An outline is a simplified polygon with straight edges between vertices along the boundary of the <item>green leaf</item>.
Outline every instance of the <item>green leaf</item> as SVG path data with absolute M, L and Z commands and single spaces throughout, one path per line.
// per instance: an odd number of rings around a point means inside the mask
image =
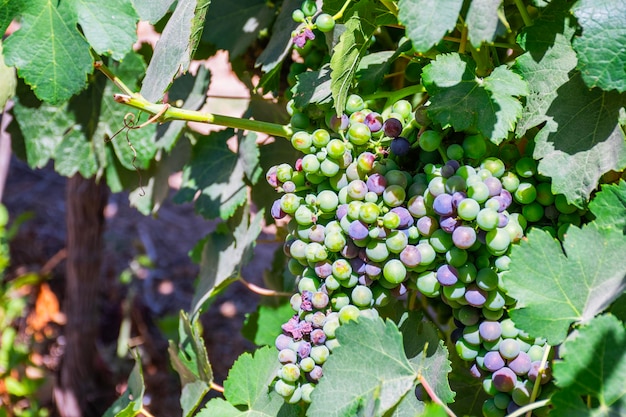
M 89 44 L 78 31 L 76 25 L 76 17 L 69 8 L 72 2 L 61 2 L 59 9 L 53 0 L 32 0 L 22 14 L 21 28 L 6 39 L 5 46 L 5 57 L 7 64 L 17 67 L 19 76 L 23 78 L 41 100 L 54 104 L 65 101 L 83 89 L 87 82 L 87 75 L 93 71 L 93 59 L 89 51 Z
M 206 19 L 204 32 L 202 36 L 203 41 L 210 42 L 219 48 L 227 50 L 231 60 L 243 54 L 250 45 L 257 39 L 259 32 L 267 28 L 274 19 L 275 9 L 269 6 L 265 0 L 239 0 L 235 2 L 231 0 L 212 0 L 211 10 Z
M 425 416 L 429 416 L 431 414 L 424 414 L 428 408 L 425 404 L 417 399 L 416 395 L 415 395 L 410 390 L 400 401 L 389 413 L 385 414 L 385 417 L 413 417 L 425 415 Z
M 178 345 L 170 340 L 168 350 L 172 366 L 180 376 L 182 389 L 180 401 L 183 412 L 183 417 L 191 416 L 209 390 L 213 379 L 213 374 L 204 342 L 201 336 L 202 331 L 199 320 L 195 319 L 190 320 L 186 313 L 181 311 L 179 322 L 179 340 Z
M 333 50 L 330 63 L 331 73 L 331 91 L 336 112 L 339 115 L 344 112 L 346 100 L 348 95 L 361 58 L 365 55 L 368 49 L 370 39 L 377 27 L 373 21 L 374 17 L 371 10 L 371 1 L 362 1 L 358 3 L 361 7 L 345 22 L 345 30 L 341 35 L 337 44 Z
M 620 180 L 619 184 L 603 184 L 601 190 L 589 204 L 589 209 L 596 217 L 595 222 L 599 227 L 606 228 L 613 228 L 626 234 L 626 181 Z
M 390 72 L 391 66 L 398 57 L 410 50 L 411 44 L 408 40 L 398 45 L 398 50 L 392 51 L 384 51 L 369 53 L 363 57 L 359 63 L 356 76 L 359 80 L 359 84 L 363 89 L 363 86 L 368 85 L 375 89 L 376 87 L 381 85 L 384 80 L 384 76 Z
M 80 130 L 72 129 L 64 138 L 55 149 L 54 155 L 55 165 L 55 169 L 59 174 L 69 177 L 78 172 L 85 178 L 91 177 L 97 170 L 98 165 L 90 142 L 87 141 L 84 134 Z
M 626 51 L 623 47 L 626 43 L 626 0 L 580 0 L 573 6 L 572 10 L 577 19 L 578 23 L 582 28 L 582 35 L 575 38 L 573 44 L 579 59 L 579 67 L 586 85 L 591 88 L 598 87 L 606 91 L 615 90 L 622 92 L 626 91 Z
M 298 108 L 303 108 L 310 104 L 315 104 L 322 105 L 330 103 L 332 99 L 331 86 L 331 74 L 329 66 L 324 66 L 318 71 L 310 71 L 304 72 L 298 75 L 296 85 L 292 88 L 294 104 Z
M 261 66 L 261 70 L 266 73 L 272 70 L 283 61 L 291 49 L 292 43 L 292 32 L 297 28 L 298 24 L 292 18 L 293 11 L 301 6 L 301 0 L 285 0 L 282 5 L 280 12 L 276 20 L 273 25 L 271 37 L 269 42 L 257 59 L 256 66 Z
M 256 183 L 263 172 L 259 163 L 260 153 L 256 140 L 257 140 L 257 133 L 251 132 L 244 136 L 242 131 L 239 131 L 238 136 L 239 141 L 238 148 L 238 153 L 241 159 L 246 179 L 252 184 L 256 184 Z
M 259 305 L 256 311 L 246 316 L 242 330 L 242 334 L 249 340 L 258 346 L 266 345 L 270 346 L 274 346 L 276 336 L 282 332 L 281 326 L 293 316 L 294 312 L 289 302 L 285 302 L 276 306 L 272 305 Z
M 419 416 L 424 417 L 444 417 L 448 416 L 447 412 L 446 411 L 441 405 L 434 403 L 428 403 L 422 412 Z
M 138 13 L 141 20 L 145 20 L 153 24 L 157 23 L 168 11 L 175 0 L 152 0 L 149 2 L 142 0 L 132 0 L 134 8 Z
M 177 203 L 191 201 L 195 198 L 198 191 L 202 193 L 197 197 L 195 206 L 197 212 L 208 218 L 215 218 L 219 216 L 223 219 L 229 218 L 239 206 L 245 204 L 247 197 L 247 186 L 244 180 L 246 163 L 243 154 L 231 151 L 228 146 L 227 140 L 234 135 L 234 130 L 228 129 L 205 136 L 200 136 L 192 151 L 192 156 L 189 163 L 183 170 L 183 183 L 181 189 L 174 199 Z
M 261 231 L 262 212 L 257 213 L 250 223 L 247 205 L 239 221 L 232 230 L 224 230 L 220 228 L 206 237 L 202 248 L 200 269 L 196 292 L 192 301 L 192 315 L 198 313 L 204 303 L 216 295 L 222 289 L 239 276 L 242 267 L 250 258 L 256 239 Z
M 576 55 L 571 45 L 571 39 L 576 29 L 575 25 L 570 22 L 569 5 L 562 1 L 556 1 L 551 3 L 533 23 L 533 25 L 525 29 L 518 37 L 518 43 L 527 52 L 517 58 L 514 68 L 527 82 L 530 91 L 527 97 L 521 118 L 517 125 L 516 135 L 521 138 L 529 129 L 542 123 L 547 119 L 546 112 L 557 96 L 557 89 L 571 79 L 569 74 L 576 66 L 577 62 Z
M 76 0 L 69 3 L 84 34 L 93 49 L 100 55 L 109 55 L 114 59 L 119 61 L 130 51 L 137 38 L 137 23 L 138 17 L 130 0 L 108 0 L 104 2 L 97 0 Z
M 502 0 L 472 0 L 467 13 L 466 20 L 466 24 L 468 28 L 468 38 L 473 46 L 478 49 L 484 42 L 492 42 L 496 36 L 499 22 L 498 10 L 501 6 Z
M 554 375 L 556 383 L 561 390 L 551 397 L 554 409 L 550 414 L 558 417 L 599 416 L 623 416 L 626 412 L 626 386 L 623 378 L 626 373 L 626 332 L 623 323 L 609 313 L 596 318 L 567 339 L 560 350 L 561 360 L 554 362 Z M 589 407 L 581 397 L 591 397 L 597 406 Z
M 503 287 L 509 296 L 517 300 L 516 307 L 508 312 L 518 327 L 533 336 L 546 338 L 551 345 L 557 345 L 563 341 L 571 324 L 586 323 L 606 308 L 623 292 L 626 285 L 626 238 L 620 231 L 601 229 L 590 223 L 581 229 L 573 225 L 569 226 L 562 248 L 558 241 L 547 232 L 541 229 L 533 228 L 529 233 L 527 239 L 512 248 L 510 269 L 503 277 Z
M 5 105 L 8 100 L 14 96 L 16 88 L 17 81 L 16 76 L 15 69 L 6 65 L 4 59 L 2 42 L 0 39 L 0 113 L 4 111 Z
M 335 349 L 324 366 L 324 376 L 312 394 L 312 402 L 307 413 L 307 417 L 333 417 L 357 415 L 358 410 L 376 403 L 377 415 L 381 415 L 392 409 L 405 395 L 413 390 L 418 373 L 405 354 L 401 334 L 395 324 L 391 321 L 384 322 L 380 319 L 372 319 L 360 318 L 357 323 L 351 322 L 340 326 L 336 333 L 340 346 Z
M 618 123 L 619 111 L 626 101 L 626 97 L 613 92 L 605 92 L 597 88 L 589 90 L 578 73 L 574 73 L 571 79 L 557 89 L 557 95 L 546 112 L 546 124 L 535 138 L 536 144 L 533 155 L 535 159 L 539 159 L 538 171 L 545 176 L 552 177 L 552 189 L 554 193 L 563 193 L 571 204 L 581 207 L 596 187 L 601 176 L 611 170 L 619 171 L 626 167 L 626 143 L 624 133 Z
M 422 78 L 423 83 L 430 96 L 431 103 L 428 108 L 428 113 L 432 119 L 444 127 L 451 126 L 457 131 L 475 129 L 496 144 L 507 138 L 509 132 L 514 129 L 515 123 L 522 113 L 522 105 L 516 97 L 528 94 L 528 88 L 524 80 L 505 66 L 497 67 L 488 77 L 482 78 L 477 77 L 475 71 L 475 63 L 467 57 L 454 53 L 440 55 L 423 69 Z
M 143 97 L 152 102 L 161 100 L 165 91 L 167 91 L 176 75 L 187 71 L 193 55 L 200 39 L 205 15 L 211 0 L 180 0 L 167 23 L 158 42 L 155 47 L 153 56 L 147 69 L 140 93 Z
M 212 399 L 196 416 L 201 417 L 223 416 L 228 417 L 294 417 L 299 415 L 298 406 L 286 404 L 281 396 L 268 388 L 282 365 L 277 359 L 276 349 L 272 347 L 264 347 L 255 351 L 253 355 L 249 353 L 242 354 L 233 365 L 224 384 L 224 395 L 228 403 L 221 399 Z
M 24 0 L 0 0 L 0 33 L 5 34 L 8 27 L 14 19 L 18 17 L 21 13 L 22 9 L 28 6 L 28 2 Z
M 141 364 L 141 358 L 136 350 L 133 353 L 135 360 L 135 364 L 127 382 L 127 387 L 123 394 L 108 408 L 103 417 L 133 417 L 138 415 L 143 407 L 143 396 L 145 392 L 145 387 L 143 377 L 143 372 Z
M 400 0 L 398 4 L 399 11 L 398 16 L 399 21 L 407 28 L 407 35 L 412 42 L 414 49 L 418 52 L 426 52 L 440 41 L 446 34 L 454 29 L 464 0 Z

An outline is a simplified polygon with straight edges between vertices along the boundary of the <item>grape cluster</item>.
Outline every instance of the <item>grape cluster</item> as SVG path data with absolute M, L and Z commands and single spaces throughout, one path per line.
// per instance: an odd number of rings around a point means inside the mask
M 299 48 L 303 48 L 309 40 L 315 39 L 314 28 L 322 32 L 329 32 L 334 29 L 335 23 L 334 17 L 326 13 L 318 13 L 318 9 L 315 0 L 305 0 L 299 9 L 295 9 L 292 13 L 292 20 L 302 24 L 297 28 L 292 35 L 294 45 Z
M 308 118 L 292 125 L 296 130 L 291 139 L 292 146 L 304 154 L 292 166 L 286 163 L 271 167 L 266 176 L 268 183 L 283 195 L 271 206 L 274 219 L 290 218 L 284 247 L 290 271 L 297 276 L 298 291 L 291 299 L 294 314 L 275 341 L 282 367 L 274 389 L 290 402 L 310 401 L 311 391 L 323 373 L 322 365 L 338 343 L 334 336 L 337 327 L 360 316 L 377 316 L 379 308 L 402 297 L 408 291 L 416 291 L 450 307 L 458 327 L 454 334 L 458 354 L 464 360 L 473 361 L 472 374 L 483 379 L 485 390 L 493 397 L 484 404 L 485 416 L 499 415 L 527 403 L 546 342 L 528 339 L 507 317 L 506 309 L 516 303 L 500 288 L 501 276 L 508 271 L 510 246 L 522 239 L 528 224 L 552 229 L 554 235 L 566 232 L 560 225 L 572 224 L 572 216 L 581 216 L 559 196 L 553 196 L 549 182 L 538 174 L 534 159 L 520 156 L 518 148 L 507 145 L 497 148 L 479 135 L 468 135 L 457 141 L 448 140 L 444 149 L 444 132 L 427 128 L 422 110 L 413 111 L 410 102 L 401 99 L 381 112 L 373 111 L 359 95 L 351 95 L 346 102 L 346 113 L 338 117 L 333 112 L 316 120 L 317 129 Z M 417 148 L 428 158 L 407 159 L 414 166 L 408 169 L 406 155 Z M 294 111 L 292 120 L 304 114 Z M 550 380 L 546 372 L 541 382 Z

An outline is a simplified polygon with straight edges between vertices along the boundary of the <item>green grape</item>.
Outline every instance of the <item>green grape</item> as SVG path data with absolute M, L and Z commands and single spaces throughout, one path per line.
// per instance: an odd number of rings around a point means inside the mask
M 537 173 L 537 166 L 536 162 L 533 158 L 529 157 L 523 157 L 517 161 L 515 165 L 515 169 L 518 175 L 525 178 L 529 178 Z
M 320 173 L 327 177 L 333 177 L 339 173 L 340 167 L 338 163 L 329 158 L 327 158 L 322 161 L 320 165 Z
M 297 112 L 293 114 L 290 120 L 290 125 L 295 129 L 299 129 L 303 130 L 309 127 L 309 122 L 310 122 L 308 117 L 306 114 Z
M 555 197 L 552 192 L 551 188 L 551 184 L 547 182 L 540 182 L 535 187 L 537 192 L 536 201 L 544 206 L 548 206 L 552 205 L 555 201 Z
M 416 247 L 420 253 L 421 258 L 420 265 L 429 265 L 434 262 L 437 253 L 432 246 L 428 243 L 419 243 Z
M 382 262 L 386 260 L 389 256 L 389 251 L 384 241 L 376 240 L 372 240 L 367 244 L 366 249 L 366 254 L 369 259 L 375 262 Z
M 535 188 L 533 184 L 529 183 L 521 183 L 517 189 L 513 194 L 515 201 L 521 204 L 529 204 L 533 202 L 536 198 L 537 193 Z
M 417 278 L 416 283 L 417 289 L 423 294 L 428 297 L 434 297 L 438 296 L 441 285 L 437 279 L 435 272 L 431 271 L 421 273 Z
M 494 157 L 485 158 L 481 164 L 481 167 L 490 171 L 494 177 L 500 178 L 505 172 L 505 165 L 502 160 Z
M 281 368 L 280 375 L 281 379 L 287 382 L 296 382 L 300 377 L 300 369 L 298 365 L 291 363 L 287 363 Z
M 326 146 L 326 149 L 330 157 L 338 159 L 342 157 L 346 151 L 346 147 L 344 142 L 339 139 L 331 139 Z
M 386 187 L 382 194 L 383 200 L 386 205 L 390 207 L 397 207 L 401 205 L 405 201 L 406 197 L 406 191 L 401 186 L 397 185 L 391 185 Z
M 278 394 L 284 397 L 288 397 L 292 395 L 296 389 L 295 385 L 291 383 L 286 382 L 282 379 L 278 379 L 275 384 L 274 389 Z
M 442 137 L 440 132 L 431 130 L 425 130 L 419 138 L 419 145 L 422 150 L 430 152 L 437 150 L 440 145 L 442 141 Z
M 458 216 L 464 220 L 470 221 L 475 219 L 480 211 L 480 206 L 477 201 L 470 198 L 465 199 L 461 200 L 457 207 L 457 212 Z
M 497 227 L 499 220 L 499 213 L 491 208 L 485 208 L 480 210 L 476 217 L 476 222 L 479 227 L 483 230 L 488 231 L 495 229 Z
M 281 197 L 280 202 L 281 210 L 288 214 L 294 214 L 300 206 L 302 198 L 292 193 L 286 193 Z
M 401 116 L 401 120 L 407 120 L 411 116 L 413 111 L 412 106 L 410 102 L 406 100 L 398 100 L 393 104 L 391 109 L 393 113 L 397 113 Z
M 445 255 L 446 260 L 448 264 L 455 267 L 459 267 L 463 265 L 467 262 L 468 258 L 468 254 L 466 250 L 458 248 L 459 247 L 454 246 L 447 251 Z
M 314 15 L 317 11 L 317 6 L 315 1 L 313 0 L 305 0 L 302 5 L 301 8 L 302 11 L 305 16 L 310 17 Z
M 407 246 L 408 242 L 408 238 L 406 234 L 400 231 L 396 230 L 388 235 L 385 241 L 385 243 L 390 252 L 398 254 Z
M 502 409 L 496 406 L 494 399 L 488 399 L 484 401 L 482 408 L 482 412 L 484 417 L 503 417 L 507 414 L 505 409 Z
M 318 29 L 322 32 L 329 32 L 333 30 L 335 26 L 335 21 L 332 16 L 326 13 L 321 13 L 323 14 L 318 15 L 315 21 L 315 23 Z
M 317 199 L 317 203 L 321 210 L 328 213 L 333 212 L 336 210 L 339 203 L 338 195 L 334 192 L 329 190 L 323 190 L 318 194 Z
M 346 99 L 345 109 L 348 114 L 350 114 L 363 110 L 365 107 L 365 103 L 363 99 L 359 96 L 355 94 L 351 94 L 353 95 L 348 96 L 347 101 Z
M 473 135 L 465 137 L 462 144 L 465 154 L 465 156 L 469 158 L 478 160 L 484 157 L 487 151 L 487 145 L 483 136 L 481 135 Z
M 481 182 L 477 182 L 477 183 L 469 185 L 468 186 L 467 194 L 469 198 L 473 199 L 480 203 L 485 202 L 489 197 L 489 189 L 485 183 Z
M 314 346 L 311 348 L 310 357 L 314 360 L 316 364 L 320 365 L 326 362 L 330 353 L 329 349 L 324 345 L 320 345 L 318 346 Z
M 480 350 L 480 346 L 474 345 L 469 343 L 463 339 L 460 339 L 456 342 L 455 347 L 458 355 L 462 360 L 469 361 L 474 360 L 478 355 Z
M 541 220 L 544 216 L 544 209 L 542 205 L 536 201 L 530 204 L 526 205 L 522 208 L 522 213 L 526 219 L 530 222 L 537 222 Z
M 306 226 L 313 224 L 315 216 L 314 212 L 306 205 L 300 205 L 296 210 L 294 214 L 294 218 L 299 225 Z
M 295 132 L 291 139 L 291 143 L 294 148 L 308 154 L 313 143 L 312 136 L 308 133 L 304 131 Z
M 396 259 L 391 259 L 384 264 L 383 271 L 383 276 L 386 281 L 393 284 L 398 284 L 404 281 L 407 273 L 406 268 L 402 263 L 402 262 Z
M 371 132 L 368 126 L 362 123 L 357 122 L 350 125 L 349 130 L 348 128 L 347 136 L 350 142 L 356 145 L 363 145 L 369 142 L 371 138 Z
M 437 229 L 431 236 L 429 239 L 429 243 L 432 247 L 437 253 L 445 253 L 449 250 L 454 246 L 452 236 L 448 233 L 441 229 Z
M 352 303 L 359 307 L 368 307 L 372 305 L 373 299 L 373 294 L 370 288 L 366 286 L 362 285 L 358 285 L 353 288 L 351 295 Z
M 340 251 L 346 246 L 347 242 L 346 237 L 340 232 L 334 231 L 336 232 L 331 232 L 326 234 L 324 238 L 324 246 L 331 252 L 335 253 Z
M 444 295 L 448 300 L 452 300 L 456 301 L 464 299 L 465 292 L 466 288 L 464 283 L 460 282 L 455 283 L 447 286 L 443 286 L 442 290 Z
M 464 150 L 462 146 L 458 144 L 452 144 L 448 146 L 446 150 L 446 154 L 449 159 L 458 160 L 462 160 L 464 156 Z
M 504 254 L 507 250 L 511 242 L 510 236 L 508 232 L 502 228 L 498 228 L 488 232 L 485 239 L 487 247 L 491 253 L 498 256 Z
M 398 214 L 390 211 L 390 212 L 385 213 L 383 217 L 383 226 L 386 228 L 391 229 L 395 229 L 399 227 L 400 223 L 400 218 Z
M 339 311 L 339 320 L 341 324 L 345 324 L 350 321 L 356 321 L 361 313 L 358 307 L 349 304 L 342 307 Z
M 567 202 L 567 198 L 562 194 L 556 194 L 554 203 L 557 209 L 560 213 L 569 214 L 571 214 L 577 211 L 577 207 L 573 205 L 571 205 Z
M 514 193 L 516 191 L 520 184 L 520 182 L 519 178 L 515 174 L 511 172 L 507 172 L 502 176 L 501 181 L 503 188 L 510 192 L 510 193 Z
M 321 165 L 318 159 L 315 155 L 310 154 L 306 155 L 302 158 L 302 168 L 305 173 L 309 174 L 317 174 L 319 170 Z
M 488 268 L 481 268 L 477 273 L 475 281 L 478 287 L 487 291 L 493 291 L 497 288 L 499 279 L 497 274 L 492 268 L 486 267 Z
M 295 9 L 292 13 L 292 20 L 295 22 L 300 23 L 304 22 L 305 18 L 305 16 L 302 10 L 300 9 Z
M 365 202 L 360 206 L 358 218 L 364 222 L 370 224 L 374 223 L 378 218 L 380 211 L 378 205 L 372 202 Z
M 470 262 L 463 265 L 457 268 L 458 277 L 457 275 L 458 281 L 468 284 L 472 282 L 476 279 L 477 275 L 477 269 L 474 264 Z

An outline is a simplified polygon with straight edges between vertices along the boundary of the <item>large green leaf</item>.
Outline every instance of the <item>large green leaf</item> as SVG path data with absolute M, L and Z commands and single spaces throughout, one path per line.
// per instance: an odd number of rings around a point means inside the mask
M 503 277 L 503 286 L 508 295 L 517 300 L 516 306 L 508 312 L 518 327 L 533 336 L 546 338 L 551 345 L 556 345 L 564 341 L 571 323 L 587 323 L 597 314 L 604 310 L 623 292 L 626 285 L 626 237 L 619 231 L 608 229 L 601 229 L 592 223 L 580 229 L 574 225 L 570 226 L 566 234 L 562 249 L 560 243 L 547 232 L 541 229 L 534 228 L 529 232 L 528 238 L 512 248 L 510 269 Z
M 282 5 L 280 12 L 273 26 L 271 38 L 269 42 L 257 59 L 256 65 L 261 67 L 262 72 L 269 72 L 281 63 L 291 49 L 292 43 L 292 32 L 297 28 L 298 23 L 293 20 L 292 15 L 293 11 L 301 6 L 301 0 L 285 0 Z
M 13 20 L 17 18 L 21 14 L 21 10 L 28 6 L 28 2 L 31 0 L 0 0 L 0 33 L 5 34 L 6 30 Z
M 270 6 L 265 0 L 212 0 L 211 10 L 206 19 L 202 40 L 213 44 L 219 48 L 228 50 L 231 59 L 242 55 L 251 44 L 257 39 L 259 32 L 267 28 L 275 18 L 275 8 Z
M 200 269 L 196 292 L 192 301 L 192 314 L 194 315 L 199 312 L 205 302 L 211 299 L 225 287 L 240 276 L 241 269 L 251 256 L 256 239 L 260 233 L 263 215 L 261 211 L 250 221 L 247 205 L 238 218 L 232 218 L 230 223 L 237 223 L 231 226 L 224 225 L 206 237 L 194 251 L 196 255 L 200 254 Z
M 596 217 L 595 222 L 599 227 L 609 228 L 613 228 L 626 234 L 626 181 L 620 180 L 619 184 L 607 184 L 603 185 L 601 190 L 589 204 L 589 208 Z
M 187 71 L 193 55 L 201 38 L 204 19 L 211 0 L 180 0 L 165 27 L 160 38 L 155 47 L 154 52 L 142 84 L 141 93 L 143 97 L 152 102 L 160 101 L 176 76 Z
M 345 30 L 341 35 L 339 41 L 333 50 L 330 63 L 331 73 L 331 91 L 334 102 L 334 106 L 338 115 L 343 113 L 349 92 L 360 61 L 367 51 L 370 39 L 377 27 L 373 22 L 374 16 L 371 9 L 371 1 L 368 0 L 359 2 L 360 8 L 356 10 L 345 23 Z
M 298 75 L 296 85 L 292 88 L 294 104 L 298 108 L 303 108 L 312 103 L 322 105 L 332 102 L 331 83 L 331 74 L 329 66 L 324 66 L 318 71 L 307 71 Z
M 141 363 L 141 358 L 138 352 L 134 351 L 135 364 L 128 378 L 126 390 L 122 394 L 106 411 L 103 417 L 133 417 L 139 415 L 143 407 L 143 397 L 145 392 L 145 388 Z
M 586 85 L 590 87 L 598 87 L 604 90 L 616 90 L 620 92 L 626 91 L 626 31 L 626 0 L 579 0 L 572 9 L 582 30 L 582 34 L 574 39 L 573 45 L 578 55 L 579 61 L 579 67 Z
M 204 342 L 201 336 L 202 331 L 199 320 L 190 320 L 186 313 L 181 312 L 179 322 L 179 339 L 178 344 L 170 340 L 169 345 L 169 355 L 172 366 L 179 375 L 182 388 L 180 401 L 183 412 L 183 417 L 191 416 L 198 406 L 203 398 L 210 389 L 210 385 L 213 381 L 213 374 Z
M 132 0 L 135 9 L 138 13 L 141 19 L 142 20 L 146 20 L 153 24 L 157 23 L 167 12 L 175 0 L 152 0 L 148 2 L 144 0 Z
M 517 119 L 521 116 L 522 105 L 517 97 L 528 94 L 528 88 L 524 80 L 505 66 L 497 67 L 488 77 L 480 78 L 476 76 L 474 61 L 456 53 L 440 55 L 423 69 L 422 77 L 423 83 L 430 96 L 431 103 L 427 110 L 430 118 L 445 127 L 451 126 L 457 131 L 476 129 L 493 142 L 498 144 L 507 137 L 509 132 L 513 130 Z
M 294 311 L 289 302 L 285 302 L 278 305 L 259 305 L 256 311 L 246 316 L 242 330 L 242 334 L 249 340 L 258 346 L 266 345 L 273 346 L 277 335 L 282 333 L 281 326 L 290 319 L 294 315 Z
M 469 7 L 466 18 L 466 24 L 468 28 L 468 39 L 475 48 L 479 48 L 483 42 L 489 42 L 493 41 L 497 33 L 498 25 L 499 21 L 498 10 L 501 6 L 502 0 L 473 0 Z
M 93 58 L 89 51 L 89 45 L 76 26 L 77 17 L 69 7 L 72 2 L 62 2 L 58 8 L 53 0 L 31 0 L 22 14 L 22 27 L 6 39 L 5 46 L 5 56 L 7 64 L 14 66 L 18 69 L 18 73 L 31 87 L 39 99 L 54 104 L 65 101 L 86 87 L 87 75 L 93 71 Z
M 218 398 L 211 400 L 196 416 L 201 417 L 211 417 L 215 416 L 226 417 L 294 417 L 300 414 L 297 406 L 286 404 L 282 397 L 268 388 L 282 365 L 277 359 L 276 349 L 272 347 L 263 347 L 254 352 L 254 355 L 247 353 L 242 354 L 233 365 L 224 384 L 224 395 L 228 402 Z
M 561 360 L 554 362 L 554 377 L 561 391 L 557 392 L 551 399 L 554 409 L 550 414 L 559 417 L 618 417 L 626 414 L 626 386 L 623 379 L 626 374 L 626 333 L 623 322 L 608 314 L 597 317 L 568 338 L 560 349 Z M 590 407 L 582 398 L 589 396 L 597 406 Z
M 4 59 L 2 42 L 0 39 L 0 112 L 3 111 L 7 101 L 15 94 L 16 84 L 17 83 L 15 69 L 6 65 Z
M 464 0 L 400 0 L 398 4 L 399 11 L 398 18 L 401 23 L 407 28 L 407 35 L 413 43 L 414 49 L 419 52 L 426 52 L 440 41 L 446 34 L 454 29 Z

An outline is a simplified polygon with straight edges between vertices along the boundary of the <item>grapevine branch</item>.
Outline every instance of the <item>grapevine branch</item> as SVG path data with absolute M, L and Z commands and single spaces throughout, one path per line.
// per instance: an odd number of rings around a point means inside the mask
M 114 100 L 119 103 L 126 105 L 150 114 L 152 116 L 149 121 L 163 123 L 175 120 L 192 121 L 218 125 L 220 126 L 263 133 L 273 136 L 279 137 L 290 138 L 293 132 L 290 127 L 274 123 L 260 121 L 215 114 L 206 112 L 196 111 L 174 107 L 166 103 L 153 103 L 144 98 L 141 94 L 133 92 L 101 62 L 96 62 L 95 67 L 99 70 L 117 86 L 124 93 L 120 94 L 114 94 Z
M 442 407 L 450 417 L 456 417 L 456 415 L 437 395 L 422 374 L 418 375 L 418 379 L 430 397 L 434 402 Z M 426 352 L 426 346 L 424 350 Z

